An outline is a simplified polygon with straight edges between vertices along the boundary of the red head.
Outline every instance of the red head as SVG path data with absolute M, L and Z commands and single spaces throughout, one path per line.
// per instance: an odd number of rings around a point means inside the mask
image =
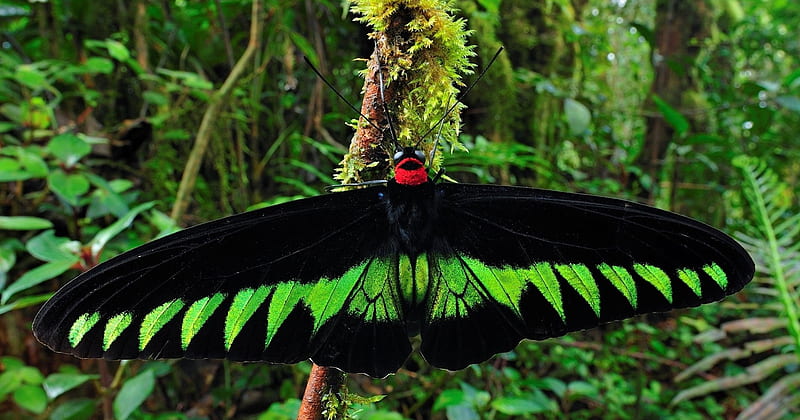
M 412 186 L 423 184 L 429 181 L 425 165 L 425 155 L 422 151 L 409 147 L 398 152 L 394 155 L 395 169 L 395 180 L 398 184 Z

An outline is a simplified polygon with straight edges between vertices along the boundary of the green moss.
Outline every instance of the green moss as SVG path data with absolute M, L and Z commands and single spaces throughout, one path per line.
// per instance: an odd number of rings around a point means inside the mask
M 448 108 L 454 104 L 463 85 L 461 75 L 471 72 L 470 57 L 474 55 L 472 47 L 466 46 L 466 39 L 470 32 L 465 29 L 465 20 L 453 18 L 454 9 L 451 2 L 436 0 L 361 0 L 352 2 L 351 11 L 357 15 L 356 21 L 364 23 L 374 30 L 369 36 L 373 39 L 386 39 L 385 47 L 381 49 L 381 63 L 388 71 L 388 76 L 384 83 L 387 89 L 393 89 L 392 101 L 387 105 L 396 124 L 399 145 L 408 146 L 418 144 L 428 155 L 434 146 L 438 130 L 437 124 Z M 443 123 L 440 142 L 455 147 L 461 147 L 458 141 L 460 122 L 459 113 L 464 106 L 459 103 Z M 347 182 L 358 177 L 359 172 L 383 162 L 364 162 L 352 154 L 345 157 L 339 178 Z M 436 158 L 431 166 L 434 170 L 438 168 L 440 159 Z M 395 147 L 385 143 L 382 147 L 388 151 Z

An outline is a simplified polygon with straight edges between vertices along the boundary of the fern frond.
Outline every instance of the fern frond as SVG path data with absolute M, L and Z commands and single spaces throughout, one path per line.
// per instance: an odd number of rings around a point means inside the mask
M 766 266 L 778 292 L 790 334 L 794 339 L 794 350 L 800 362 L 800 331 L 799 302 L 793 286 L 798 272 L 793 266 L 796 261 L 797 254 L 793 251 L 797 242 L 796 229 L 792 224 L 800 222 L 796 212 L 791 212 L 791 200 L 792 190 L 772 171 L 768 168 L 765 162 L 746 156 L 740 156 L 734 159 L 733 164 L 741 171 L 744 181 L 743 188 L 744 196 L 754 216 L 755 228 L 764 235 L 761 238 L 767 247 L 753 249 L 754 253 L 763 254 Z

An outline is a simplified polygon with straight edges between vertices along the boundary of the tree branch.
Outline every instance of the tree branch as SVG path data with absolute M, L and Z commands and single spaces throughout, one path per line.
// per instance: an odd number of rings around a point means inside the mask
M 246 49 L 235 65 L 219 90 L 212 95 L 209 101 L 209 105 L 204 115 L 193 147 L 185 167 L 175 202 L 171 214 L 172 219 L 178 221 L 187 209 L 191 194 L 194 188 L 201 164 L 213 131 L 213 126 L 221 113 L 231 92 L 260 45 L 263 30 L 262 13 L 263 8 L 261 0 L 253 0 L 251 16 L 250 38 Z

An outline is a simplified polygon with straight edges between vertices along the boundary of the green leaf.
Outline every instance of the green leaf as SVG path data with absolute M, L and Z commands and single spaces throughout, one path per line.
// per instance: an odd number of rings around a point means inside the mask
M 109 74 L 113 71 L 114 67 L 114 63 L 110 60 L 106 58 L 102 57 L 89 57 L 83 66 L 88 73 L 92 73 Z
M 44 377 L 42 373 L 36 368 L 31 366 L 23 366 L 17 369 L 17 373 L 23 382 L 23 383 L 31 385 L 40 385 L 44 382 Z
M 688 132 L 690 126 L 688 120 L 678 111 L 672 107 L 657 95 L 653 95 L 653 100 L 659 110 L 666 120 L 675 130 L 679 136 L 682 136 Z
M 88 179 L 82 174 L 67 174 L 61 170 L 57 170 L 48 175 L 48 182 L 51 189 L 63 199 L 73 206 L 78 206 L 80 197 L 87 193 L 90 187 Z
M 52 154 L 67 167 L 72 167 L 83 157 L 87 155 L 91 152 L 91 146 L 79 136 L 71 133 L 65 133 L 54 137 L 47 145 L 47 150 Z
M 31 288 L 43 282 L 58 276 L 68 270 L 78 260 L 76 256 L 75 261 L 59 261 L 49 262 L 28 271 L 24 274 L 15 282 L 10 284 L 2 293 L 0 297 L 0 304 L 5 304 L 14 294 Z
M 124 62 L 130 58 L 130 52 L 126 46 L 119 42 L 114 40 L 105 40 L 105 45 L 111 57 L 119 61 Z
M 20 163 L 32 177 L 39 178 L 45 178 L 49 172 L 49 169 L 46 163 L 39 154 L 35 153 L 29 149 L 20 147 L 16 149 L 17 151 L 17 158 Z
M 549 411 L 550 409 L 547 404 L 543 404 L 535 399 L 531 399 L 519 397 L 505 397 L 494 400 L 490 405 L 499 412 L 510 415 L 522 415 L 538 413 Z
M 4 305 L 0 305 L 0 315 L 4 314 L 11 311 L 28 307 L 34 306 L 46 301 L 53 296 L 53 293 L 46 293 L 46 294 L 27 296 L 18 299 L 11 303 Z
M 143 99 L 148 103 L 159 106 L 163 106 L 168 104 L 169 102 L 168 98 L 164 95 L 158 92 L 152 91 L 145 91 L 142 95 Z
M 52 228 L 53 226 L 49 220 L 41 218 L 29 216 L 16 216 L 12 217 L 0 216 L 0 230 L 36 230 Z
M 98 375 L 63 373 L 55 373 L 50 375 L 44 380 L 43 387 L 47 396 L 51 400 L 68 391 L 90 380 L 99 378 Z
M 87 420 L 92 418 L 95 411 L 96 404 L 95 400 L 84 398 L 70 400 L 55 408 L 50 415 L 50 420 Z
M 140 374 L 126 381 L 120 390 L 113 403 L 113 409 L 116 420 L 126 420 L 146 399 L 153 391 L 155 384 L 155 376 L 152 370 L 146 370 Z
M 16 67 L 13 78 L 19 83 L 33 90 L 37 90 L 47 88 L 49 84 L 44 74 L 32 65 L 24 64 Z
M 24 180 L 34 177 L 30 171 L 25 170 L 19 162 L 15 159 L 0 157 L 0 182 L 4 182 Z
M 433 406 L 434 411 L 440 410 L 447 407 L 463 404 L 465 402 L 464 393 L 459 389 L 446 389 L 438 396 Z
M 301 403 L 300 399 L 293 398 L 287 400 L 284 402 L 276 402 L 271 404 L 267 410 L 258 417 L 258 420 L 292 420 L 296 419 Z
M 78 255 L 80 252 L 80 243 L 63 237 L 57 237 L 52 229 L 43 232 L 31 239 L 26 244 L 26 250 L 36 258 L 46 262 L 59 261 L 69 261 L 73 262 L 77 261 Z
M 571 135 L 576 136 L 585 134 L 589 129 L 591 122 L 591 113 L 587 107 L 580 102 L 570 98 L 566 98 L 564 102 L 564 110 Z
M 127 228 L 128 228 L 138 214 L 153 207 L 155 203 L 151 201 L 142 204 L 132 209 L 126 214 L 111 225 L 105 228 L 96 234 L 94 238 L 90 241 L 89 245 L 93 256 L 98 256 L 101 250 L 104 248 L 108 241 Z
M 15 403 L 26 410 L 39 414 L 43 412 L 47 406 L 47 398 L 44 391 L 40 386 L 32 385 L 23 385 L 15 390 L 12 397 Z

